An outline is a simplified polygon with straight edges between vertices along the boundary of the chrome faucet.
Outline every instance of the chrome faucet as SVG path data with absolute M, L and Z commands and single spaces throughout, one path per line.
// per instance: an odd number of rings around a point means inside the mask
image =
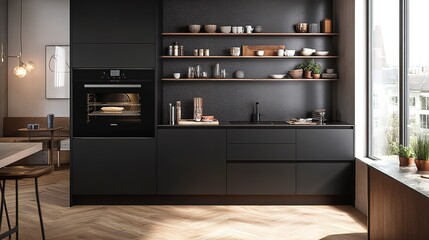
M 255 106 L 254 117 L 254 121 L 256 122 L 260 122 L 260 118 L 259 107 L 259 102 L 256 102 Z

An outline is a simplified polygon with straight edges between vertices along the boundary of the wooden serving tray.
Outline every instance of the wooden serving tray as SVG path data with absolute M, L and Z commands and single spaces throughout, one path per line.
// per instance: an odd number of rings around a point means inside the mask
M 216 119 L 212 121 L 198 121 L 198 122 L 193 119 L 181 119 L 180 121 L 179 119 L 178 125 L 197 126 L 201 125 L 206 126 L 215 125 L 219 125 L 219 121 Z
M 264 56 L 277 56 L 277 50 L 280 49 L 285 49 L 285 45 L 243 45 L 242 48 L 242 55 L 245 56 L 257 56 L 255 53 L 255 51 L 262 50 L 264 50 Z

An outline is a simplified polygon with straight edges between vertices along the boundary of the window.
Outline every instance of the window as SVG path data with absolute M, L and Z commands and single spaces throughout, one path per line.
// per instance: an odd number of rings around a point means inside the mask
M 415 107 L 416 105 L 416 97 L 410 97 L 409 100 L 409 104 L 411 107 Z
M 428 129 L 428 114 L 420 114 L 420 128 L 423 129 Z
M 370 71 L 372 97 L 370 101 L 372 107 L 370 110 L 370 139 L 371 137 L 370 155 L 377 157 L 396 154 L 395 147 L 399 139 L 399 103 L 399 51 L 398 47 L 399 43 L 399 29 L 397 24 L 391 24 L 399 22 L 399 0 L 372 0 L 372 22 L 370 27 L 371 45 L 370 51 L 371 59 L 371 73 Z M 389 11 L 386 11 L 386 6 L 389 6 Z
M 421 110 L 428 110 L 428 97 L 424 96 L 420 96 L 420 102 Z
M 369 156 L 379 158 L 389 155 L 396 155 L 396 147 L 399 143 L 406 144 L 413 142 L 416 136 L 423 132 L 429 133 L 429 55 L 426 50 L 429 33 L 423 29 L 427 29 L 429 1 L 425 0 L 370 0 L 369 31 L 369 67 L 370 87 L 369 132 Z M 389 6 L 389 11 L 386 11 L 386 6 Z
M 408 119 L 420 119 L 420 124 L 412 123 L 408 122 L 408 142 L 412 142 L 418 134 L 429 131 L 428 121 L 429 117 L 429 55 L 427 51 L 422 51 L 421 48 L 426 47 L 429 34 L 427 31 L 422 31 L 422 28 L 427 30 L 427 22 L 429 21 L 429 17 L 426 10 L 429 8 L 429 1 L 425 0 L 408 0 L 409 17 L 406 25 L 408 28 L 408 64 L 407 68 L 408 92 L 409 96 L 416 96 L 420 101 L 420 107 L 416 106 L 418 111 L 412 109 L 413 106 L 411 100 L 408 104 L 409 108 L 409 114 Z

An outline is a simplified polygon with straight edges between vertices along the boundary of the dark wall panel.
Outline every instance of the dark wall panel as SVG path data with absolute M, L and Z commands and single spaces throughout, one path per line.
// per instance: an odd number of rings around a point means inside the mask
M 333 102 L 335 83 L 329 82 L 304 82 L 164 82 L 162 107 L 163 117 L 162 123 L 167 123 L 167 108 L 169 102 L 182 101 L 182 112 L 184 118 L 192 118 L 193 106 L 193 97 L 204 97 L 204 115 L 215 115 L 220 121 L 237 120 L 250 120 L 254 103 L 258 100 L 261 104 L 262 120 L 283 120 L 293 117 L 307 117 L 312 110 L 319 108 L 327 108 L 327 120 L 333 120 Z M 208 24 L 241 26 L 250 25 L 261 25 L 264 32 L 294 32 L 293 25 L 300 22 L 318 22 L 327 17 L 333 17 L 332 0 L 323 0 L 319 1 L 309 0 L 296 1 L 274 0 L 222 0 L 216 1 L 204 0 L 200 1 L 190 0 L 177 1 L 173 0 L 163 0 L 163 32 L 188 32 L 187 25 L 192 24 Z M 320 36 L 316 37 L 252 37 L 250 33 L 248 36 L 233 37 L 223 36 L 185 37 L 163 36 L 163 55 L 171 42 L 178 41 L 185 49 L 185 55 L 191 55 L 194 48 L 210 48 L 210 55 L 228 55 L 229 47 L 247 45 L 285 45 L 287 49 L 294 49 L 298 50 L 304 47 L 315 48 L 321 50 L 329 50 L 333 54 L 337 53 L 335 37 Z M 163 59 L 162 77 L 172 77 L 173 72 L 179 72 L 186 76 L 188 66 L 201 65 L 202 71 L 206 71 L 211 76 L 213 67 L 218 61 L 221 67 L 226 69 L 228 77 L 233 77 L 234 71 L 243 70 L 247 78 L 268 78 L 270 74 L 283 73 L 295 68 L 303 59 L 221 59 L 217 60 L 209 59 Z M 316 61 L 321 64 L 323 69 L 328 68 L 336 68 L 336 59 L 322 59 Z
M 193 97 L 203 97 L 203 111 L 204 115 L 215 115 L 220 121 L 243 120 L 250 120 L 253 112 L 253 107 L 256 101 L 260 101 L 260 106 L 261 120 L 284 120 L 293 117 L 302 117 L 309 116 L 312 110 L 323 107 L 327 108 L 327 119 L 332 120 L 332 105 L 333 83 L 327 82 L 201 82 L 197 83 L 191 82 L 169 82 L 163 84 L 163 115 L 164 123 L 167 123 L 168 115 L 168 103 L 178 100 L 182 100 L 182 114 L 183 118 L 192 118 L 193 112 Z
M 164 26 L 163 31 L 168 32 L 187 31 L 186 25 L 193 24 L 242 25 L 261 25 L 264 32 L 293 32 L 292 25 L 301 22 L 317 22 L 327 17 L 332 17 L 332 0 L 298 0 L 231 0 L 220 0 L 216 1 L 210 0 L 179 0 L 164 0 L 163 12 L 164 18 Z

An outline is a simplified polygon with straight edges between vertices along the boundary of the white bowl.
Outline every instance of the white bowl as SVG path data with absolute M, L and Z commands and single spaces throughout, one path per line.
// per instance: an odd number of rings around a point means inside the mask
M 315 51 L 302 50 L 301 53 L 303 56 L 309 56 L 313 54 L 314 52 Z
M 181 74 L 179 73 L 174 73 L 173 75 L 175 79 L 179 79 Z
M 322 56 L 327 56 L 329 53 L 329 51 L 317 51 L 316 50 L 315 55 Z
M 302 48 L 303 51 L 312 51 L 313 53 L 316 52 L 316 49 L 308 48 Z
M 259 56 L 264 56 L 264 51 L 262 50 L 258 50 L 257 52 L 256 50 L 256 55 Z
M 223 33 L 230 33 L 232 28 L 231 26 L 220 26 L 220 31 Z
M 284 78 L 286 74 L 271 74 L 270 76 L 275 79 L 280 79 Z
M 295 50 L 285 50 L 285 54 L 283 55 L 288 56 L 294 56 L 295 54 Z

